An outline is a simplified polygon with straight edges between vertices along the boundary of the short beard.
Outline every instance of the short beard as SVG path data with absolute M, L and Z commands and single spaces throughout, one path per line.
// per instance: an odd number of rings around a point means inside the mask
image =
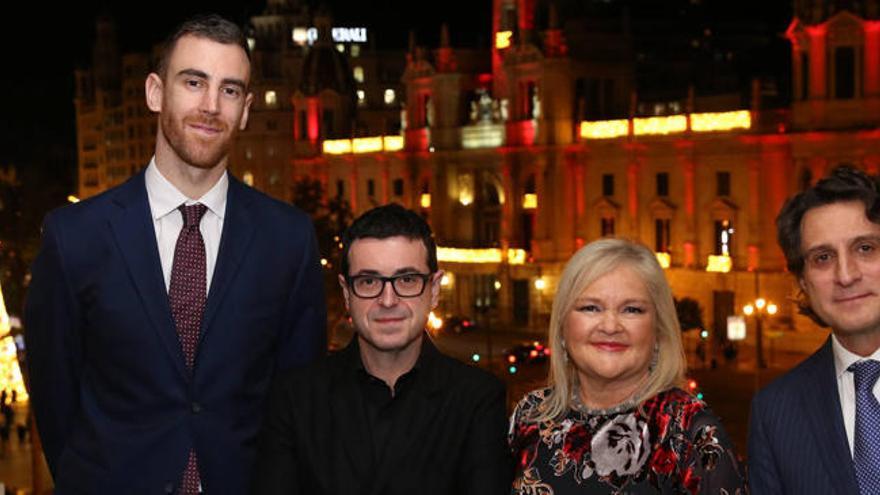
M 175 119 L 175 115 L 171 113 L 160 113 L 160 129 L 166 141 L 182 161 L 193 167 L 207 170 L 215 168 L 227 157 L 234 132 L 224 141 L 219 142 L 214 146 L 198 146 L 197 142 L 198 138 L 194 137 L 188 140 L 184 133 L 183 127 L 189 122 L 202 123 L 221 129 L 221 133 L 226 130 L 226 125 L 221 121 L 211 118 L 185 117 L 178 122 Z

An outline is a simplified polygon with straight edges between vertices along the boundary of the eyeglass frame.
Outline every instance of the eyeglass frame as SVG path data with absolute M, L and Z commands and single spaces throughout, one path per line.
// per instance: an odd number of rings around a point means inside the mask
M 361 299 L 376 299 L 382 296 L 385 291 L 386 285 L 390 281 L 392 290 L 397 297 L 404 299 L 416 298 L 422 296 L 429 284 L 429 281 L 435 272 L 426 273 L 414 272 L 407 272 L 387 277 L 376 274 L 361 274 L 352 276 L 346 275 L 345 279 L 353 295 Z M 415 276 L 419 278 L 423 281 L 421 290 L 417 294 L 409 295 L 401 295 L 395 285 L 394 281 L 404 277 L 410 277 Z M 375 296 L 371 296 L 365 297 L 358 294 L 354 286 L 355 281 L 362 278 L 372 278 L 382 281 L 382 286 Z

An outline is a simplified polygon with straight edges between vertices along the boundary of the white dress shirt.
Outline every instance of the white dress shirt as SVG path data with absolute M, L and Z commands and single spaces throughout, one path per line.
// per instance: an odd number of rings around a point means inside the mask
M 851 455 L 854 453 L 854 438 L 856 405 L 855 400 L 854 377 L 853 373 L 846 370 L 849 366 L 859 361 L 870 359 L 880 361 L 880 349 L 876 350 L 873 354 L 867 357 L 863 357 L 853 353 L 844 348 L 832 333 L 832 344 L 837 383 L 844 423 Z M 878 380 L 873 389 L 874 396 L 880 400 L 880 380 Z
M 210 290 L 213 273 L 217 258 L 223 226 L 229 181 L 225 172 L 214 186 L 200 198 L 192 199 L 187 197 L 165 178 L 157 168 L 154 156 L 145 172 L 145 182 L 162 268 L 166 291 L 169 287 L 176 243 L 183 225 L 182 214 L 176 209 L 180 206 L 201 203 L 206 206 L 207 210 L 200 223 L 200 230 L 205 244 L 206 260 L 206 287 Z

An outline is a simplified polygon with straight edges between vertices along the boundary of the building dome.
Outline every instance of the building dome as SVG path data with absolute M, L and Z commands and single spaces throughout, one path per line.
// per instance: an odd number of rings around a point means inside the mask
M 315 18 L 315 22 L 318 33 L 318 38 L 314 44 L 308 51 L 303 63 L 301 84 L 299 89 L 307 96 L 314 96 L 325 90 L 332 90 L 350 102 L 353 109 L 355 102 L 355 83 L 346 55 L 337 50 L 331 37 L 331 19 L 326 13 L 318 13 Z

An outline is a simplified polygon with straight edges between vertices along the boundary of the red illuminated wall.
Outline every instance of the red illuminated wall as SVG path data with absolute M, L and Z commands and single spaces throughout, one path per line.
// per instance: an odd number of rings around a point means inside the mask
M 817 26 L 810 26 L 805 29 L 809 36 L 810 50 L 809 54 L 810 76 L 810 96 L 813 98 L 822 98 L 827 94 L 826 73 L 826 39 L 827 29 L 826 25 L 819 25 Z
M 874 96 L 880 94 L 880 21 L 864 21 L 865 32 L 864 79 L 864 93 L 869 96 Z

